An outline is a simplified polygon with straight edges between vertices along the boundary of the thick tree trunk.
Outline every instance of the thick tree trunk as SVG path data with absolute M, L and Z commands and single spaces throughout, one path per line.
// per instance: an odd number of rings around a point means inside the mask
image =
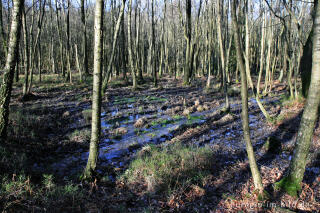
M 301 188 L 301 183 L 303 179 L 306 165 L 307 157 L 312 139 L 316 120 L 318 119 L 318 108 L 320 101 L 320 5 L 317 5 L 315 9 L 316 11 L 316 15 L 313 27 L 314 34 L 313 37 L 313 47 L 312 66 L 311 81 L 307 100 L 300 125 L 296 142 L 296 146 L 293 157 L 290 164 L 289 170 L 289 174 L 279 182 L 276 185 L 282 188 L 289 194 L 296 197 Z
M 96 168 L 98 156 L 98 145 L 100 140 L 101 128 L 101 90 L 102 68 L 102 53 L 103 31 L 103 16 L 104 0 L 96 0 L 95 17 L 94 43 L 94 70 L 93 83 L 92 106 L 92 119 L 91 136 L 89 156 L 88 160 L 83 176 L 84 179 L 90 179 L 92 176 Z
M 312 29 L 305 44 L 303 48 L 303 53 L 302 57 L 300 61 L 300 69 L 302 85 L 302 95 L 306 98 L 307 98 L 310 85 L 311 78 L 312 60 L 312 53 L 313 39 L 314 29 Z M 318 0 L 315 0 L 314 3 L 314 8 L 316 8 L 318 4 Z M 315 16 L 313 11 L 313 13 L 313 23 Z
M 7 135 L 7 128 L 9 113 L 9 105 L 11 96 L 12 86 L 14 78 L 15 66 L 16 66 L 19 49 L 20 34 L 21 28 L 21 17 L 22 11 L 24 4 L 24 0 L 13 0 L 13 10 L 11 27 L 10 32 L 9 45 L 5 68 L 2 83 L 0 86 L 0 141 L 5 140 Z

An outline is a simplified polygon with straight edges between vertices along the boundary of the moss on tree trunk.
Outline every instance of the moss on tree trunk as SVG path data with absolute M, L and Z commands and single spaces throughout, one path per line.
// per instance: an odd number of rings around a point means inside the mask
M 307 159 L 316 121 L 318 117 L 318 108 L 320 100 L 320 6 L 317 4 L 315 8 L 316 12 L 315 20 L 313 28 L 314 33 L 313 38 L 313 47 L 312 66 L 311 81 L 307 101 L 300 125 L 296 142 L 296 146 L 293 157 L 290 164 L 289 171 L 288 175 L 281 180 L 280 182 L 276 183 L 276 186 L 284 190 L 289 194 L 296 197 L 301 188 L 301 183 L 303 179 L 306 165 Z

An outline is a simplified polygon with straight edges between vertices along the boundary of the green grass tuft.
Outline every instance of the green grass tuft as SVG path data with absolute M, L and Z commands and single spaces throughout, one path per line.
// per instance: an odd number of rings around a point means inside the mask
M 83 117 L 87 124 L 90 124 L 92 117 L 92 109 L 85 109 L 87 110 L 83 110 L 82 113 Z
M 133 186 L 140 183 L 147 183 L 148 187 L 148 191 L 163 192 L 167 195 L 169 195 L 176 191 L 182 190 L 182 188 L 188 187 L 193 184 L 198 185 L 204 185 L 204 181 L 212 169 L 213 163 L 213 154 L 211 149 L 207 147 L 188 146 L 180 143 L 177 143 L 172 145 L 164 147 L 148 146 L 143 148 L 137 155 L 138 156 L 130 165 L 124 174 L 120 178 L 129 185 Z

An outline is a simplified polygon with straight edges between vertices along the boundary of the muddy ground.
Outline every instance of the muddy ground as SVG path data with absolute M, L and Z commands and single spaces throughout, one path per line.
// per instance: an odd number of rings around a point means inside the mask
M 230 88 L 231 112 L 227 114 L 223 112 L 224 98 L 217 88 L 204 92 L 205 79 L 199 79 L 191 87 L 184 87 L 178 79 L 162 78 L 159 88 L 152 88 L 151 84 L 145 83 L 136 91 L 131 91 L 130 86 L 124 85 L 113 85 L 104 96 L 102 111 L 102 136 L 99 154 L 99 162 L 95 181 L 91 183 L 80 183 L 79 178 L 87 160 L 90 136 L 91 88 L 86 84 L 71 85 L 48 82 L 43 86 L 35 87 L 33 95 L 25 99 L 20 98 L 21 91 L 18 86 L 14 90 L 11 110 L 14 114 L 10 119 L 9 136 L 5 149 L 21 161 L 19 165 L 11 164 L 2 159 L 1 172 L 11 178 L 19 174 L 23 171 L 34 185 L 41 183 L 43 174 L 52 174 L 56 183 L 61 186 L 71 182 L 78 186 L 85 195 L 75 204 L 65 203 L 52 209 L 45 209 L 41 203 L 27 197 L 9 206 L 7 210 L 37 211 L 96 212 L 161 212 L 165 211 L 198 212 L 278 212 L 283 210 L 277 207 L 303 212 L 320 212 L 320 164 L 319 145 L 320 129 L 318 123 L 314 136 L 302 191 L 299 198 L 294 198 L 273 190 L 272 184 L 280 179 L 285 173 L 291 159 L 303 107 L 303 100 L 284 104 L 285 88 L 282 84 L 275 84 L 272 92 L 261 100 L 271 115 L 275 117 L 274 122 L 267 123 L 254 99 L 249 99 L 249 115 L 252 141 L 263 178 L 263 182 L 271 196 L 270 200 L 259 203 L 255 196 L 249 196 L 254 188 L 249 170 L 243 138 L 240 113 L 241 109 L 239 90 L 240 85 L 234 83 Z M 151 195 L 145 192 L 144 187 L 131 188 L 117 180 L 118 176 L 124 173 L 138 152 L 147 144 L 169 145 L 178 141 L 185 144 L 210 147 L 214 152 L 215 165 L 208 183 L 196 189 L 186 189 L 185 193 L 170 198 L 155 194 Z M 18 197 L 0 197 L 2 204 L 7 204 L 9 198 L 11 203 Z M 267 140 L 276 146 L 271 148 L 266 146 Z

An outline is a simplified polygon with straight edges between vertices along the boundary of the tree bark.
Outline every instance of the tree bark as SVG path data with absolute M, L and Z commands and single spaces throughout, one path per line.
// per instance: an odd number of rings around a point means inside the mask
M 262 194 L 264 189 L 262 183 L 261 176 L 257 165 L 253 148 L 250 137 L 249 121 L 248 110 L 248 97 L 247 82 L 247 78 L 243 58 L 238 25 L 236 15 L 236 0 L 232 0 L 232 20 L 234 32 L 236 51 L 237 59 L 241 75 L 241 88 L 242 110 L 241 114 L 242 118 L 242 123 L 244 135 L 244 139 L 246 143 L 246 147 L 251 171 L 253 178 L 255 189 L 259 191 L 260 194 Z
M 110 55 L 109 61 L 107 67 L 107 71 L 106 69 L 105 76 L 103 82 L 102 89 L 102 93 L 105 93 L 109 79 L 111 72 L 112 65 L 114 58 L 115 51 L 118 37 L 121 25 L 121 21 L 123 20 L 125 6 L 126 0 L 122 0 L 122 3 L 118 19 L 116 25 L 115 31 L 114 31 L 112 48 L 111 57 Z
M 184 70 L 184 84 L 187 85 L 190 83 L 190 78 L 192 74 L 192 63 L 191 52 L 192 46 L 191 48 L 192 42 L 191 44 L 192 34 L 192 28 L 191 9 L 192 9 L 191 0 L 186 0 L 186 20 L 185 29 L 186 49 L 185 63 Z
M 98 145 L 100 140 L 101 128 L 101 90 L 102 68 L 102 54 L 103 32 L 103 18 L 104 0 L 96 0 L 95 17 L 94 43 L 94 70 L 93 83 L 92 106 L 92 118 L 91 137 L 89 155 L 88 161 L 83 175 L 83 179 L 88 179 L 92 178 L 93 173 L 96 168 L 98 156 Z
M 138 89 L 137 88 L 136 72 L 135 69 L 133 60 L 132 45 L 131 25 L 132 18 L 131 20 L 132 14 L 132 0 L 129 0 L 128 11 L 128 48 L 129 62 L 132 78 L 133 83 L 132 88 L 134 90 Z
M 81 19 L 83 30 L 82 38 L 83 42 L 83 66 L 85 75 L 87 75 L 89 74 L 88 63 L 88 59 L 87 36 L 86 24 L 85 11 L 85 0 L 81 0 Z
M 221 21 L 223 9 L 223 1 L 218 1 L 217 6 L 217 31 L 219 43 L 219 47 L 221 60 L 222 76 L 222 84 L 225 97 L 225 110 L 228 111 L 230 110 L 229 98 L 228 98 L 226 77 L 226 55 L 225 50 L 224 52 L 225 47 L 222 36 Z
M 26 20 L 26 15 L 25 10 L 23 10 L 22 17 L 23 30 L 24 40 L 24 62 L 25 76 L 23 88 L 23 95 L 25 95 L 27 94 L 29 78 L 29 58 L 30 60 L 29 55 L 30 51 L 29 50 L 28 32 Z
M 10 32 L 9 45 L 5 68 L 3 77 L 3 81 L 0 87 L 0 141 L 5 140 L 7 135 L 7 129 L 9 114 L 9 105 L 11 96 L 12 86 L 14 78 L 15 66 L 16 66 L 19 49 L 20 34 L 21 28 L 21 17 L 22 11 L 24 4 L 24 0 L 13 0 L 13 10 L 11 27 Z
M 288 175 L 275 185 L 285 190 L 289 194 L 293 196 L 297 196 L 297 194 L 301 189 L 301 185 L 304 175 L 307 159 L 307 157 L 312 139 L 316 120 L 318 119 L 318 108 L 320 101 L 320 34 L 320 5 L 318 4 L 315 9 L 316 13 L 313 28 L 314 33 L 313 38 L 313 45 L 312 66 L 311 81 L 307 100 L 300 124 L 294 154 L 289 167 L 289 171 Z
M 63 44 L 63 39 L 61 23 L 61 16 L 59 16 L 59 12 L 57 11 L 61 10 L 61 6 L 59 9 L 58 4 L 58 0 L 55 0 L 56 11 L 57 27 L 58 34 L 59 38 L 60 57 L 60 72 L 61 72 L 63 77 L 65 77 L 64 61 Z
M 305 44 L 303 48 L 303 53 L 302 57 L 300 61 L 300 69 L 302 85 L 302 95 L 306 98 L 307 98 L 310 85 L 311 78 L 312 62 L 312 53 L 313 39 L 314 29 L 312 29 Z M 315 0 L 314 3 L 314 9 L 315 7 L 316 8 L 318 4 L 318 0 Z M 312 14 L 313 18 L 313 23 L 315 18 L 315 8 L 313 12 Z
M 2 42 L 3 47 L 3 51 L 5 54 L 6 56 L 7 52 L 7 44 L 6 37 L 3 24 L 2 9 L 2 0 L 0 2 L 0 35 Z
M 152 40 L 152 47 L 151 52 L 152 50 L 152 54 L 153 56 L 157 55 L 155 53 L 155 31 L 154 14 L 154 0 L 152 0 L 151 5 L 152 3 L 152 12 L 151 10 L 152 16 L 152 36 L 151 34 L 152 38 L 151 38 Z M 157 77 L 156 64 L 156 60 L 153 60 L 152 63 L 153 67 L 152 65 L 152 69 L 154 85 L 156 88 L 158 83 L 157 81 Z

